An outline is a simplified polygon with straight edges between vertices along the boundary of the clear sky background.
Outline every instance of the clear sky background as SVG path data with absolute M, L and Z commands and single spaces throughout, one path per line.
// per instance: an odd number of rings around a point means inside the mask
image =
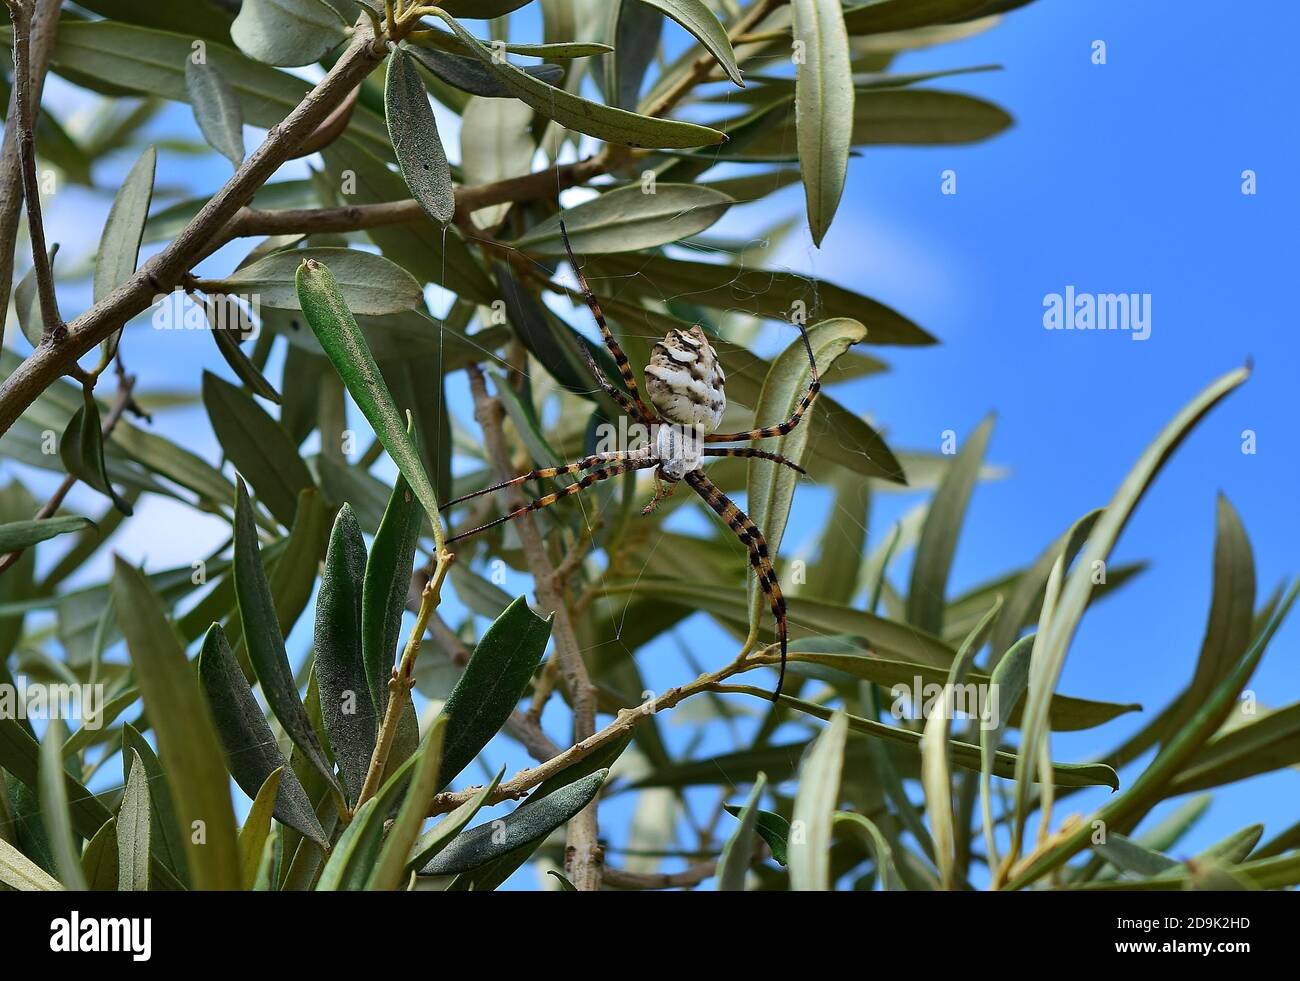
M 871 148 L 850 164 L 849 191 L 820 251 L 803 232 L 783 242 L 774 263 L 857 289 L 899 309 L 943 341 L 930 349 L 878 349 L 894 370 L 836 392 L 841 401 L 887 427 L 893 447 L 937 450 L 945 429 L 966 436 L 990 410 L 998 414 L 989 459 L 1011 471 L 1007 479 L 978 487 L 956 558 L 954 593 L 1027 563 L 1079 515 L 1105 503 L 1148 442 L 1182 405 L 1214 378 L 1253 357 L 1255 375 L 1201 424 L 1160 476 L 1119 544 L 1114 561 L 1149 560 L 1143 576 L 1090 611 L 1073 645 L 1060 688 L 1073 695 L 1162 708 L 1191 677 L 1208 610 L 1216 492 L 1223 491 L 1238 509 L 1254 545 L 1261 596 L 1298 571 L 1297 340 L 1292 309 L 1296 225 L 1293 43 L 1300 17 L 1293 5 L 1248 0 L 1235 4 L 1040 0 L 979 37 L 898 58 L 894 70 L 915 71 L 1000 62 L 1006 70 L 930 83 L 994 100 L 1015 117 L 1015 126 L 994 140 L 968 148 Z M 1286 772 L 1225 789 L 1177 854 L 1188 855 L 1247 824 L 1263 820 L 1270 836 L 1296 820 L 1297 773 Z M 1150 339 L 1135 343 L 1127 333 L 1053 332 L 1042 328 L 1043 297 L 1069 285 L 1080 291 L 1151 293 L 1153 321 Z M 220 538 L 220 527 L 170 503 L 154 501 L 118 549 L 154 569 L 187 562 Z M 165 346 L 147 327 L 128 336 L 129 363 L 147 389 L 193 385 L 200 365 L 226 373 L 210 342 L 199 335 L 169 334 Z M 91 250 L 112 190 L 134 157 L 127 153 L 96 173 L 107 193 L 68 189 L 50 202 L 50 239 L 64 242 L 68 259 Z M 1251 686 L 1263 704 L 1281 707 L 1300 698 L 1299 622 L 1281 630 Z M 162 153 L 158 182 L 208 193 L 229 173 L 223 160 Z M 1099 730 L 1055 737 L 1057 759 L 1081 760 L 1108 750 L 1141 725 L 1145 716 L 1126 716 Z M 782 550 L 788 557 L 813 540 L 825 521 L 828 493 L 804 484 Z M 671 639 L 641 652 L 647 683 L 660 690 L 693 675 Z M 729 660 L 735 644 L 701 616 L 678 631 L 706 667 Z M 158 427 L 214 457 L 217 446 L 200 408 L 161 413 Z M 740 208 L 715 231 L 747 235 L 779 209 L 802 212 L 802 190 L 786 189 L 758 217 Z M 871 529 L 871 545 L 918 496 L 901 494 L 880 506 Z M 63 116 L 89 104 L 84 93 L 56 80 L 48 97 Z M 630 814 L 620 800 L 604 828 L 617 841 Z M 187 107 L 170 108 L 158 132 L 191 124 Z M 941 172 L 956 171 L 958 194 L 940 194 Z M 525 765 L 522 755 L 502 746 L 492 762 Z M 293 639 L 300 651 L 310 642 L 310 610 Z M 1241 194 L 1243 170 L 1258 174 L 1258 194 Z M 70 502 L 94 510 L 102 503 L 80 489 Z M 1242 454 L 1242 431 L 1257 433 L 1257 453 Z M 1106 42 L 1107 64 L 1091 63 L 1093 41 Z M 666 721 L 670 745 L 684 746 L 686 732 Z M 696 753 L 729 748 L 718 731 Z M 532 593 L 527 576 L 513 576 L 506 589 Z M 770 353 L 781 337 L 771 328 L 759 342 Z M 64 308 L 86 303 L 85 294 L 70 288 Z M 52 481 L 23 476 L 38 492 Z M 240 257 L 227 249 L 213 269 Z

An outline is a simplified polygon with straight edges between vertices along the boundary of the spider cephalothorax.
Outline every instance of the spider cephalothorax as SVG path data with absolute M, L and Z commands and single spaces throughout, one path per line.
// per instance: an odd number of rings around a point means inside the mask
M 602 389 L 634 420 L 648 427 L 654 439 L 634 451 L 597 453 L 565 466 L 538 469 L 449 502 L 443 508 L 496 490 L 534 480 L 584 473 L 577 481 L 483 525 L 446 540 L 450 543 L 552 504 L 608 478 L 631 471 L 654 468 L 656 493 L 642 513 L 649 513 L 684 480 L 731 529 L 748 550 L 751 565 L 776 619 L 781 661 L 776 694 L 780 695 L 786 667 L 788 628 L 785 603 L 765 539 L 757 525 L 708 478 L 703 469 L 704 457 L 761 458 L 805 473 L 799 465 L 778 454 L 751 447 L 709 447 L 708 443 L 752 441 L 783 436 L 795 429 L 821 389 L 816 364 L 806 329 L 798 323 L 810 364 L 810 383 L 788 420 L 776 425 L 737 433 L 717 434 L 725 406 L 724 375 L 713 347 L 700 326 L 670 331 L 654 348 L 645 372 L 647 389 L 653 408 L 643 400 L 631 365 L 608 326 L 570 247 L 564 222 L 559 223 L 566 253 L 605 343 L 615 361 L 626 391 L 611 384 L 586 348 L 589 369 Z

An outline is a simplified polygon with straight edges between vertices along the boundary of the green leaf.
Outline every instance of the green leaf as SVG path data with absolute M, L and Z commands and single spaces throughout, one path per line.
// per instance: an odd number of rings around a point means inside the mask
M 1164 746 L 1156 757 L 1125 792 L 1113 798 L 1095 813 L 1095 818 L 1114 828 L 1137 820 L 1167 794 L 1168 784 L 1221 725 L 1255 669 L 1276 632 L 1300 594 L 1300 580 L 1293 583 L 1240 660 L 1216 687 L 1191 720 Z M 1088 843 L 1094 825 L 1084 822 L 1075 831 L 1057 838 L 1050 849 L 1039 849 L 1008 884 L 1008 888 L 1021 888 L 1060 865 Z
M 383 315 L 400 313 L 414 309 L 423 303 L 423 289 L 412 275 L 399 265 L 379 255 L 354 249 L 338 248 L 289 249 L 274 253 L 236 270 L 226 277 L 214 280 L 198 280 L 198 286 L 207 292 L 249 294 L 258 295 L 263 306 L 288 310 L 300 310 L 300 301 L 295 280 L 296 271 L 303 262 L 312 261 L 328 264 L 345 304 L 358 315 Z
M 239 833 L 239 843 L 244 889 L 251 889 L 256 881 L 266 843 L 271 832 L 272 817 L 285 767 L 279 767 L 271 772 L 257 791 L 251 808 Z M 317 841 L 323 846 L 325 842 L 323 833 Z
M 62 750 L 65 734 L 61 719 L 56 717 L 50 720 L 41 743 L 39 792 L 42 816 L 47 834 L 51 844 L 60 881 L 69 889 L 85 891 L 87 887 L 80 859 L 80 848 L 73 829 L 65 780 Z
M 853 35 L 864 35 L 902 31 L 933 25 L 955 23 L 981 16 L 989 12 L 990 0 L 871 0 L 862 4 L 844 9 L 844 23 Z
M 377 712 L 362 657 L 362 593 L 367 557 L 362 534 L 350 505 L 343 503 L 332 530 L 320 583 L 315 616 L 314 662 L 324 725 L 349 803 L 354 805 L 363 786 L 377 738 Z
M 524 251 L 545 255 L 564 254 L 559 225 L 562 216 L 574 249 L 579 252 L 607 253 L 636 251 L 668 244 L 702 232 L 716 223 L 734 202 L 724 194 L 703 186 L 665 183 L 654 185 L 654 192 L 648 192 L 639 184 L 630 184 L 614 189 L 538 224 L 511 244 Z
M 202 377 L 202 397 L 211 425 L 224 451 L 236 468 L 256 489 L 259 500 L 282 525 L 292 526 L 296 515 L 298 494 L 303 490 L 314 486 L 311 474 L 299 455 L 295 444 L 282 427 L 258 405 L 250 395 L 206 370 Z
M 60 26 L 51 62 L 62 75 L 84 84 L 107 84 L 153 98 L 188 102 L 184 65 L 193 53 L 193 28 L 174 33 L 143 28 L 116 21 L 70 22 L 66 17 Z M 229 46 L 211 41 L 206 43 L 207 60 L 230 80 L 241 103 L 246 123 L 265 128 L 280 124 L 311 90 L 313 83 L 255 62 Z M 356 113 L 337 143 L 358 147 L 391 159 L 389 139 L 382 120 L 370 113 Z
M 105 892 L 122 891 L 119 887 L 119 857 L 118 850 L 117 819 L 109 819 L 86 845 L 81 857 L 81 865 L 88 889 L 95 892 Z M 148 853 L 142 858 L 148 867 Z
M 843 711 L 836 711 L 831 719 L 830 724 L 813 743 L 801 768 L 798 788 L 793 807 L 792 827 L 801 829 L 803 835 L 790 843 L 789 856 L 790 889 L 797 891 L 829 891 L 833 885 L 830 872 L 830 853 L 833 821 L 840 794 L 840 785 L 848 727 L 848 718 Z
M 799 474 L 787 467 L 763 460 L 750 460 L 748 471 L 748 513 L 764 534 L 770 556 L 778 554 L 788 519 Z M 808 389 L 812 376 L 804 339 L 800 338 L 790 344 L 774 362 L 765 380 L 755 413 L 755 427 L 774 425 L 787 419 L 800 404 Z M 845 317 L 818 322 L 809 328 L 807 338 L 819 371 L 827 371 L 838 357 L 867 336 L 867 329 L 859 322 Z M 753 443 L 756 447 L 785 456 L 796 464 L 802 461 L 811 430 L 806 421 L 785 436 Z M 755 578 L 748 583 L 750 637 L 756 639 L 767 602 Z
M 772 858 L 783 866 L 788 864 L 788 842 L 790 831 L 789 822 L 779 814 L 771 811 L 757 810 L 756 831 L 764 839 L 772 853 Z M 733 805 L 723 805 L 729 814 L 739 817 L 741 807 Z
M 797 145 L 806 194 L 808 220 L 814 244 L 820 247 L 841 199 L 848 165 L 851 132 L 843 123 L 854 116 L 855 97 L 849 47 L 840 0 L 793 0 L 793 36 L 796 47 L 796 92 Z
M 936 343 L 931 335 L 895 311 L 882 304 L 834 284 L 791 273 L 761 269 L 740 269 L 731 265 L 681 260 L 658 256 L 612 254 L 599 258 L 600 275 L 617 278 L 623 288 L 658 300 L 662 295 L 689 295 L 693 303 L 721 310 L 744 310 L 763 317 L 788 323 L 792 311 L 803 310 L 809 321 L 837 317 L 855 318 L 867 327 L 867 344 L 926 345 Z
M 608 32 L 614 51 L 604 57 L 604 92 L 607 103 L 624 109 L 635 109 L 647 70 L 653 62 L 659 49 L 663 23 L 663 16 L 652 4 L 636 0 L 617 0 L 609 5 L 610 17 Z
M 882 891 L 892 891 L 899 880 L 899 876 L 895 866 L 892 848 L 876 824 L 864 816 L 854 812 L 837 811 L 834 816 L 835 824 L 849 827 L 861 834 L 872 850 Z
M 1107 834 L 1104 841 L 1093 846 L 1094 850 L 1122 872 L 1128 872 L 1143 877 L 1154 876 L 1166 871 L 1179 868 L 1181 864 L 1173 859 L 1138 843 L 1120 834 L 1114 832 Z
M 102 232 L 95 262 L 93 297 L 97 303 L 130 278 L 135 271 L 144 228 L 153 192 L 156 163 L 156 150 L 150 145 L 132 167 L 116 194 Z
M 149 785 L 145 766 L 137 753 L 132 752 L 132 760 L 117 821 L 116 841 L 118 865 L 118 891 L 145 891 L 149 889 L 149 875 L 151 843 L 152 810 Z
M 281 396 L 240 347 L 240 326 L 249 322 L 247 313 L 239 300 L 232 296 L 217 295 L 205 297 L 203 304 L 211 332 L 217 347 L 223 358 L 236 375 L 254 394 L 278 404 L 282 401 Z
M 482 785 L 474 795 L 448 814 L 415 843 L 407 862 L 408 868 L 417 869 L 426 864 L 455 838 L 481 809 L 503 778 L 505 770 L 504 764 L 488 784 Z
M 1162 466 L 1195 425 L 1214 406 L 1249 377 L 1249 370 L 1242 368 L 1222 376 L 1202 391 L 1167 424 L 1139 458 L 1094 526 L 1072 572 L 1068 575 L 1046 623 L 1041 623 L 1033 658 L 1036 668 L 1031 677 L 1026 702 L 1021 752 L 1017 768 L 1017 814 L 1021 816 L 1048 727 L 1047 715 L 1050 698 L 1060 676 L 1071 641 L 1093 590 L 1096 563 L 1104 563 L 1137 504 Z M 1052 576 L 1065 572 L 1059 563 Z M 1053 585 L 1049 580 L 1048 597 L 1053 597 Z
M 247 651 L 269 705 L 293 743 L 332 786 L 342 794 L 330 764 L 304 707 L 289 662 L 270 587 L 263 567 L 252 505 L 241 478 L 237 483 L 234 531 L 234 581 Z M 223 650 L 224 634 L 218 630 L 208 632 L 213 648 L 205 647 L 204 654 Z M 234 666 L 233 655 L 229 658 L 222 657 L 227 673 Z M 264 772 L 257 782 L 259 786 L 265 778 Z
M 274 813 L 278 820 L 324 847 L 326 840 L 309 798 L 298 777 L 289 766 L 262 711 L 237 663 L 220 624 L 213 624 L 205 635 L 198 663 L 199 678 L 212 710 L 216 729 L 224 746 L 231 774 L 239 787 L 251 798 L 257 798 L 273 774 L 283 770 L 274 804 Z M 264 683 L 268 701 L 272 701 L 269 686 Z M 252 860 L 260 858 L 260 846 Z M 243 852 L 246 863 L 250 854 Z
M 912 570 L 907 603 L 907 622 L 934 635 L 942 634 L 947 584 L 961 529 L 964 523 L 969 501 L 982 466 L 992 428 L 993 419 L 987 418 L 965 442 L 934 496 L 918 544 Z
M 210 712 L 159 598 L 141 572 L 117 556 L 112 587 L 115 614 L 126 641 L 148 717 L 156 735 L 163 764 L 172 788 L 177 821 L 184 833 L 190 880 L 196 889 L 237 889 L 241 886 L 238 849 L 226 768 Z M 203 844 L 196 840 L 196 830 L 203 829 Z
M 499 60 L 451 17 L 443 16 L 444 21 L 469 52 L 497 76 L 511 93 L 543 116 L 571 129 L 606 141 L 634 147 L 659 148 L 682 148 L 712 145 L 722 142 L 726 137 L 719 131 L 691 123 L 649 117 L 592 102 L 535 78 L 503 60 Z
M 877 88 L 856 92 L 850 139 L 853 146 L 944 146 L 970 144 L 987 139 L 1006 130 L 1014 121 L 1003 109 L 987 101 L 960 93 L 923 89 L 899 89 Z M 744 144 L 740 158 L 760 161 L 783 154 L 797 135 L 797 125 L 777 120 L 763 128 Z
M 444 226 L 452 220 L 456 205 L 450 170 L 426 89 L 411 58 L 403 48 L 395 47 L 390 54 L 385 87 L 385 105 L 388 128 L 400 168 L 412 195 L 431 218 Z M 351 303 L 356 312 L 368 312 Z
M 483 184 L 518 176 L 529 172 L 536 147 L 532 129 L 534 114 L 531 108 L 519 100 L 469 97 L 462 112 L 462 126 L 460 134 L 462 179 L 465 184 Z M 475 221 L 480 227 L 493 228 L 502 220 L 513 205 L 506 202 L 473 211 Z M 474 68 L 482 68 L 474 61 Z
M 45 519 L 19 521 L 0 524 L 0 554 L 21 550 L 63 534 L 74 532 L 89 527 L 95 527 L 93 522 L 86 518 L 77 516 L 57 516 Z
M 503 16 L 530 3 L 533 0 L 448 0 L 440 5 L 446 12 L 454 16 L 470 19 L 490 19 Z
M 347 35 L 343 21 L 337 12 L 322 0 L 244 0 L 230 29 L 231 38 L 245 54 L 265 64 L 290 67 L 307 65 L 319 60 L 335 48 Z
M 413 46 L 403 46 L 405 50 L 435 77 L 456 89 L 482 98 L 511 99 L 511 93 L 498 77 L 472 57 Z M 563 78 L 564 72 L 560 66 L 549 64 L 531 66 L 521 66 L 524 72 L 548 84 L 553 84 Z
M 361 639 L 362 661 L 377 718 L 383 718 L 389 695 L 388 683 L 394 666 L 403 614 L 409 592 L 413 563 L 422 522 L 419 506 L 406 481 L 399 472 L 365 566 L 361 600 Z
M 109 481 L 105 461 L 104 448 L 98 406 L 90 389 L 83 389 L 84 401 L 71 418 L 59 441 L 59 456 L 68 473 L 109 497 L 118 511 L 128 516 L 134 513 L 131 504 L 118 494 Z
M 381 848 L 385 824 L 403 790 L 408 785 L 413 768 L 418 765 L 426 754 L 416 752 L 410 755 L 386 779 L 378 792 L 357 809 L 351 822 L 336 841 L 316 886 L 318 891 L 359 890 L 365 887 Z
M 1057 786 L 1107 786 L 1116 791 L 1119 786 L 1118 776 L 1112 767 L 1102 764 L 1074 764 L 1052 763 L 1052 772 Z M 851 730 L 908 747 L 910 751 L 919 751 L 921 735 L 910 730 L 849 714 L 848 725 Z M 974 771 L 980 770 L 980 748 L 974 745 L 954 739 L 950 741 L 950 757 L 953 764 Z M 832 710 L 818 704 L 783 694 L 779 697 L 782 703 L 808 715 L 829 721 L 833 714 Z M 997 776 L 1009 778 L 1015 776 L 1016 755 L 1008 752 L 996 752 L 992 772 Z M 743 693 L 770 700 L 770 693 L 761 689 L 744 687 Z M 637 785 L 653 785 L 643 782 Z
M 682 26 L 696 38 L 714 58 L 734 83 L 739 87 L 744 85 L 727 32 L 714 13 L 702 0 L 640 0 L 645 4 L 659 10 Z
M 990 867 L 996 867 L 997 845 L 994 837 L 996 829 L 992 808 L 992 777 L 997 750 L 1013 710 L 1027 690 L 1034 636 L 1030 635 L 1014 643 L 998 660 L 989 680 L 989 691 L 998 691 L 996 713 L 982 720 L 980 727 L 980 791 L 982 820 Z
M 958 887 L 960 877 L 958 862 L 949 753 L 951 720 L 956 714 L 956 695 L 964 684 L 975 655 L 981 648 L 1001 608 L 1002 602 L 999 596 L 990 609 L 962 643 L 939 696 L 931 704 L 921 740 L 921 779 L 934 847 L 935 857 L 943 887 L 949 891 Z
M 556 879 L 558 884 L 558 891 L 577 892 L 577 888 L 560 872 L 552 869 L 547 871 L 548 875 Z
M 551 631 L 551 621 L 533 614 L 524 597 L 518 597 L 492 624 L 477 645 L 460 679 L 441 712 L 450 719 L 443 754 L 443 767 L 437 788 L 443 789 L 473 760 L 502 727 L 524 693 L 544 653 Z
M 1208 743 L 1172 784 L 1171 793 L 1176 794 L 1212 788 L 1300 764 L 1300 702 L 1276 711 L 1263 713 L 1262 717 L 1222 734 Z
M 391 891 L 404 886 L 409 875 L 407 871 L 409 856 L 437 788 L 442 757 L 444 734 L 448 727 L 448 718 L 444 713 L 431 726 L 404 801 L 386 836 L 377 861 L 366 886 L 368 890 Z
M 739 822 L 736 829 L 723 847 L 718 864 L 717 891 L 744 891 L 746 874 L 752 861 L 755 838 L 760 812 L 758 805 L 766 786 L 766 776 L 760 772 L 744 805 L 738 813 Z
M 541 841 L 549 834 L 585 808 L 595 797 L 610 771 L 602 769 L 553 792 L 527 806 L 521 806 L 504 818 L 460 834 L 419 871 L 422 876 L 443 876 L 469 872 L 509 853 Z
M 442 533 L 437 496 L 420 460 L 419 454 L 380 375 L 378 368 L 331 272 L 324 264 L 309 258 L 302 263 L 297 273 L 297 289 L 306 318 L 353 398 L 426 511 L 433 526 L 437 543 L 441 547 Z
M 169 782 L 153 749 L 131 722 L 122 726 L 123 785 L 129 784 L 136 759 L 144 765 L 144 776 L 149 788 L 151 820 L 150 847 L 154 859 L 152 878 L 157 884 L 161 868 L 164 875 L 179 879 L 181 884 L 188 885 L 188 875 L 183 838 L 177 815 Z
M 0 837 L 0 883 L 20 891 L 62 891 L 65 887 L 47 873 L 6 840 Z
M 1250 644 L 1254 630 L 1254 610 L 1256 594 L 1256 575 L 1251 545 L 1239 515 L 1226 496 L 1219 493 L 1216 504 L 1216 530 L 1213 573 L 1214 584 L 1208 621 L 1193 677 L 1185 693 L 1178 698 L 1178 707 L 1168 722 L 1166 733 L 1176 732 L 1230 670 Z
M 207 143 L 224 156 L 237 168 L 243 161 L 245 150 L 243 135 L 243 119 L 242 108 L 232 87 L 219 68 L 206 62 L 198 63 L 192 57 L 186 60 L 185 73 L 186 87 L 197 123 Z
M 43 320 L 36 278 L 36 268 L 34 263 L 23 276 L 13 290 L 13 301 L 20 328 L 30 344 L 35 348 L 40 345 L 43 333 Z M 59 249 L 59 243 L 53 243 L 49 246 L 48 257 L 51 270 Z

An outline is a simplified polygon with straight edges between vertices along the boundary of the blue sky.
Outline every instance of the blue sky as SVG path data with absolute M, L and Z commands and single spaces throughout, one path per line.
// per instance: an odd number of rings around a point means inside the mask
M 1203 422 L 1164 470 L 1119 544 L 1115 560 L 1149 559 L 1151 566 L 1137 581 L 1087 614 L 1059 686 L 1069 694 L 1161 708 L 1190 678 L 1208 610 L 1216 492 L 1223 491 L 1238 509 L 1254 545 L 1261 596 L 1297 570 L 1300 517 L 1293 506 L 1300 473 L 1292 432 L 1298 403 L 1294 377 L 1299 345 L 1287 316 L 1296 208 L 1289 168 L 1298 150 L 1286 70 L 1300 16 L 1291 6 L 1254 1 L 1232 5 L 1040 0 L 979 37 L 901 57 L 894 67 L 905 72 L 1000 62 L 1006 70 L 930 83 L 996 101 L 1016 118 L 1012 129 L 983 145 L 946 148 L 872 148 L 851 162 L 847 194 L 820 251 L 803 232 L 782 244 L 774 263 L 841 283 L 895 306 L 942 340 L 936 348 L 871 350 L 891 361 L 893 371 L 836 392 L 841 401 L 886 426 L 895 447 L 936 450 L 945 429 L 965 437 L 989 411 L 997 416 L 989 458 L 1010 471 L 1008 478 L 977 488 L 952 575 L 954 593 L 1026 563 L 1079 515 L 1106 502 L 1142 449 L 1183 404 L 1212 379 L 1253 357 L 1255 375 Z M 1255 820 L 1272 834 L 1295 821 L 1296 773 L 1286 772 L 1224 790 L 1178 854 L 1188 854 Z M 1151 294 L 1152 336 L 1139 343 L 1123 332 L 1055 332 L 1042 328 L 1044 296 L 1066 289 Z M 154 568 L 188 561 L 220 533 L 174 506 L 157 501 L 141 509 L 147 518 L 117 547 Z M 172 333 L 166 346 L 142 330 L 127 352 L 146 389 L 191 385 L 200 365 L 225 371 L 206 338 Z M 1251 686 L 1265 705 L 1282 706 L 1300 698 L 1299 623 L 1282 629 Z M 50 205 L 50 237 L 77 254 L 93 248 L 87 215 L 106 212 L 108 199 L 71 188 Z M 801 486 L 783 552 L 791 556 L 819 532 L 830 499 L 823 489 Z M 210 190 L 229 172 L 224 161 L 162 154 L 159 181 Z M 1075 761 L 1107 750 L 1142 723 L 1130 715 L 1098 730 L 1056 738 L 1056 757 Z M 647 682 L 659 690 L 692 675 L 672 641 L 641 652 Z M 199 452 L 216 453 L 202 409 L 163 413 L 158 425 Z M 699 616 L 680 632 L 706 667 L 731 658 L 732 641 Z M 881 503 L 871 527 L 872 545 L 917 497 L 904 494 Z M 764 206 L 762 217 L 735 211 L 718 231 L 747 234 L 777 209 Z M 60 108 L 86 105 L 79 91 L 54 82 L 49 97 Z M 609 810 L 607 827 L 617 840 L 629 815 L 622 799 Z M 794 186 L 775 198 L 778 209 L 799 214 L 803 191 Z M 171 108 L 159 132 L 189 125 L 186 107 Z M 132 160 L 113 160 L 98 176 L 110 188 Z M 957 173 L 957 195 L 940 194 L 941 173 Z M 1242 171 L 1257 173 L 1258 194 L 1242 195 Z M 1242 431 L 1256 432 L 1257 453 L 1242 454 Z M 664 722 L 671 744 L 685 745 L 684 728 Z M 1106 65 L 1090 61 L 1095 40 L 1106 42 Z M 493 761 L 524 765 L 522 756 L 504 748 Z M 101 503 L 80 490 L 71 502 L 95 510 Z M 513 576 L 508 591 L 532 592 L 527 577 Z M 719 730 L 696 753 L 725 747 Z M 87 300 L 74 288 L 65 292 L 65 308 Z M 769 328 L 759 343 L 770 351 L 779 336 Z

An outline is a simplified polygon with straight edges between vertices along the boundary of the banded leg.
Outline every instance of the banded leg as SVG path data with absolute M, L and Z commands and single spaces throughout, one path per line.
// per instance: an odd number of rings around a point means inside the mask
M 816 399 L 821 387 L 818 370 L 806 328 L 800 323 L 798 325 L 809 361 L 811 377 L 808 387 L 800 401 L 788 419 L 778 425 L 755 429 L 746 432 L 722 434 L 715 433 L 705 436 L 705 442 L 724 442 L 747 441 L 784 436 L 793 430 Z
M 607 324 L 597 300 L 589 287 L 584 274 L 572 252 L 565 225 L 561 220 L 560 229 L 567 258 L 575 273 L 585 300 L 598 326 L 604 342 L 614 359 L 634 406 L 625 405 L 626 397 L 621 392 L 617 393 L 605 378 L 588 351 L 590 366 L 601 384 L 628 413 L 644 423 L 649 424 L 657 420 L 656 414 L 642 399 L 631 364 Z
M 775 694 L 779 699 L 783 686 L 787 662 L 788 628 L 785 601 L 769 553 L 765 539 L 756 524 L 715 485 L 708 478 L 701 469 L 686 473 L 685 479 L 731 529 L 749 550 L 751 563 L 761 588 L 768 600 L 776 620 L 781 657 L 779 676 Z
M 750 447 L 726 447 L 724 448 L 706 448 L 702 451 L 704 456 L 717 457 L 731 457 L 750 458 L 767 460 L 790 468 L 803 475 L 807 474 L 806 470 L 798 464 L 781 455 Z
M 641 411 L 630 396 L 609 381 L 587 346 L 582 344 L 582 348 L 587 361 L 587 366 L 599 385 L 616 403 L 622 411 L 633 419 L 646 423 L 653 422 L 642 418 Z
M 445 510 L 456 504 L 509 487 L 534 480 L 549 479 L 564 475 L 579 473 L 603 464 L 620 462 L 629 459 L 629 453 L 614 452 L 590 455 L 575 462 L 558 467 L 542 468 L 532 470 L 519 476 L 462 496 L 442 504 L 439 510 Z
M 492 521 L 473 529 L 447 539 L 447 544 L 466 538 L 528 513 L 550 506 L 562 498 L 576 494 L 598 482 L 631 471 L 658 465 L 658 460 L 651 458 L 643 460 L 622 461 L 605 468 L 592 470 L 576 482 L 560 490 L 539 498 Z

